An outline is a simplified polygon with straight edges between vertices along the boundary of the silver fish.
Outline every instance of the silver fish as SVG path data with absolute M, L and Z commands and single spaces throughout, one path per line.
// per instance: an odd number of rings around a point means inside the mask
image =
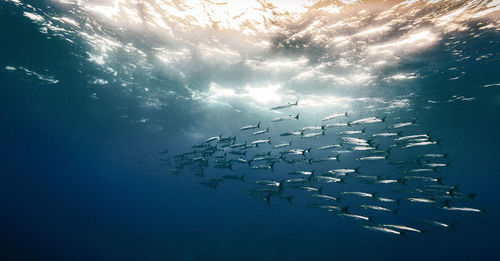
M 267 130 L 262 130 L 253 132 L 252 135 L 254 136 L 262 134 L 267 133 L 269 132 L 269 128 L 269 127 L 265 129 Z
M 416 124 L 416 120 L 414 120 L 410 122 L 406 122 L 394 124 L 387 127 L 387 129 L 393 129 L 405 127 L 409 126 L 414 125 Z
M 336 144 L 333 144 L 324 146 L 318 148 L 318 150 L 325 150 L 335 148 L 341 148 L 341 145 Z
M 425 231 L 414 228 L 402 225 L 384 224 L 379 225 L 383 227 L 387 227 L 389 228 L 402 230 L 415 232 L 420 233 L 425 233 L 423 232 Z
M 294 106 L 298 106 L 298 100 L 299 102 L 298 98 L 295 103 L 291 102 L 289 102 L 285 104 L 272 107 L 271 110 L 278 110 L 291 107 Z
M 403 234 L 399 231 L 398 231 L 391 229 L 383 227 L 377 226 L 362 226 L 365 228 L 370 230 L 382 232 L 392 234 L 401 235 Z
M 280 117 L 276 117 L 271 120 L 273 122 L 278 122 L 286 120 L 290 120 L 294 119 L 299 120 L 299 114 L 298 112 L 295 116 L 291 115 Z
M 329 115 L 323 118 L 322 121 L 325 121 L 329 120 L 343 116 L 348 117 L 348 112 L 343 112 L 345 113 L 337 113 Z
M 362 157 L 357 159 L 357 160 L 364 161 L 379 160 L 383 159 L 387 159 L 387 156 L 368 156 L 366 157 Z
M 278 144 L 272 147 L 275 148 L 279 148 L 291 146 L 292 142 L 291 140 L 289 143 L 284 143 Z
M 259 123 L 255 125 L 251 125 L 245 126 L 240 128 L 240 130 L 245 130 L 256 129 L 260 128 L 260 121 Z

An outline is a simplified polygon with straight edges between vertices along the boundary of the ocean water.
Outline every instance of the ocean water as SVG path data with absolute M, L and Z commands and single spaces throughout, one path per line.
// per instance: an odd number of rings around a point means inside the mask
M 500 26 L 498 1 L 323 1 L 238 1 L 225 4 L 207 1 L 41 1 L 9 0 L 0 2 L 0 123 L 1 260 L 498 260 L 500 180 L 500 73 Z M 360 204 L 378 204 L 375 200 L 343 196 L 339 206 L 350 206 L 352 213 L 375 217 L 373 222 L 353 219 L 307 206 L 316 203 L 307 192 L 284 187 L 284 193 L 294 196 L 291 204 L 272 195 L 269 203 L 248 194 L 257 179 L 281 181 L 290 171 L 361 167 L 358 174 L 397 178 L 412 167 L 387 164 L 426 153 L 447 153 L 447 167 L 438 168 L 445 185 L 458 187 L 460 193 L 478 193 L 472 202 L 452 199 L 450 205 L 482 209 L 482 213 L 443 210 L 444 200 L 426 206 L 405 200 L 415 194 L 396 193 L 392 190 L 417 188 L 416 183 L 385 185 L 364 183 L 354 177 L 345 178 L 344 184 L 311 184 L 323 188 L 325 194 L 338 196 L 345 191 L 362 191 L 401 200 L 400 207 L 392 203 L 383 206 L 400 208 L 398 216 L 355 208 Z M 192 163 L 180 169 L 174 157 L 213 136 L 236 136 L 236 143 L 271 137 L 271 145 L 264 144 L 252 151 L 280 154 L 271 146 L 292 140 L 293 148 L 313 148 L 306 158 L 315 159 L 338 154 L 317 150 L 322 145 L 340 144 L 338 131 L 367 129 L 359 138 L 386 131 L 385 126 L 415 120 L 417 124 L 390 131 L 401 131 L 403 135 L 428 133 L 439 144 L 405 149 L 400 146 L 386 152 L 393 139 L 374 139 L 390 158 L 369 162 L 356 160 L 364 153 L 350 151 L 340 154 L 340 162 L 311 164 L 275 163 L 274 171 L 249 169 L 246 165 L 234 163 L 234 170 L 214 168 L 213 156 L 204 170 L 206 177 L 199 177 Z M 320 120 L 329 114 L 347 112 L 349 116 L 327 122 L 350 122 L 368 117 L 386 117 L 384 122 L 325 129 L 325 134 L 314 138 L 282 137 L 278 134 L 327 123 Z M 427 230 L 423 233 L 406 232 L 404 236 L 373 231 L 363 228 L 384 223 L 399 224 Z M 245 175 L 245 182 L 224 180 L 214 189 L 199 184 L 204 181 L 230 174 Z M 270 132 L 256 137 L 239 128 L 259 122 Z M 454 229 L 438 228 L 413 221 L 422 217 L 456 225 Z M 273 123 L 270 119 L 300 113 L 300 119 Z M 298 106 L 274 111 L 269 108 L 299 99 Z

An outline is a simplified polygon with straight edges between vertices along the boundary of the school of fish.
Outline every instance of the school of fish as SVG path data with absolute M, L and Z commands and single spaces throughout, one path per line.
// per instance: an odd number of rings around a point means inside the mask
M 322 118 L 317 126 L 307 126 L 278 133 L 273 132 L 282 121 L 300 121 L 300 113 L 296 113 L 274 118 L 266 125 L 258 121 L 239 128 L 239 135 L 231 136 L 218 135 L 209 137 L 203 142 L 193 145 L 189 151 L 169 157 L 168 150 L 159 152 L 162 166 L 170 166 L 170 172 L 177 175 L 182 172 L 191 173 L 201 178 L 200 184 L 213 189 L 230 182 L 245 182 L 253 186 L 245 192 L 269 205 L 276 200 L 283 200 L 291 204 L 296 196 L 307 198 L 309 208 L 329 212 L 336 216 L 359 222 L 361 227 L 367 230 L 396 235 L 412 233 L 422 234 L 432 228 L 455 229 L 454 215 L 459 212 L 483 213 L 484 209 L 474 207 L 475 193 L 463 193 L 457 185 L 448 185 L 446 181 L 450 166 L 450 158 L 440 144 L 440 140 L 429 132 L 419 132 L 417 119 L 403 120 L 396 117 L 397 121 L 388 123 L 390 115 L 378 115 L 354 119 L 346 112 L 335 112 Z M 270 108 L 274 111 L 297 108 L 299 100 Z M 422 213 L 422 217 L 405 215 L 405 211 L 410 209 Z M 440 219 L 432 217 L 437 210 L 449 215 L 439 214 Z M 449 220 L 443 220 L 442 216 L 448 216 Z

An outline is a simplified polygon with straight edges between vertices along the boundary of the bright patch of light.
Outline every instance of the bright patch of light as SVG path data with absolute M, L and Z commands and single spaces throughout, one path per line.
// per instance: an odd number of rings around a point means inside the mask
M 244 88 L 247 92 L 248 96 L 260 103 L 268 103 L 272 101 L 277 102 L 281 101 L 281 96 L 278 91 L 281 87 L 280 83 L 275 85 L 271 85 L 266 87 L 252 87 L 248 86 Z

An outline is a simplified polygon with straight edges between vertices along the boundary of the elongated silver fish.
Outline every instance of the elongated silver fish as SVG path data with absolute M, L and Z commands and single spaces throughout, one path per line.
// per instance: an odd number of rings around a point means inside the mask
M 271 141 L 270 136 L 268 139 L 264 139 L 252 141 L 251 144 L 256 145 L 265 143 L 269 143 L 270 145 Z
M 423 198 L 408 198 L 406 199 L 410 201 L 410 202 L 425 203 L 435 203 L 435 201 L 431 199 Z
M 320 194 L 312 194 L 309 196 L 316 198 L 318 198 L 326 200 L 338 201 L 341 199 L 339 198 L 338 198 L 326 195 Z
M 366 205 L 362 204 L 364 205 L 360 205 L 361 208 L 374 210 L 379 211 L 391 212 L 395 215 L 397 215 L 399 208 L 397 208 L 393 210 L 383 207 L 374 205 Z
M 432 145 L 439 144 L 435 141 L 424 141 L 422 142 L 410 143 L 402 147 L 403 148 L 410 148 L 419 146 L 423 146 Z
M 376 123 L 385 121 L 385 117 L 381 119 L 382 118 L 374 117 L 367 117 L 369 118 L 365 118 L 353 121 L 348 123 L 349 126 L 356 125 L 372 123 Z
M 389 228 L 401 230 L 410 231 L 418 233 L 425 233 L 423 232 L 425 231 L 421 230 L 407 226 L 402 225 L 386 224 L 381 224 L 380 226 L 384 227 L 388 227 Z
M 361 157 L 356 160 L 365 161 L 369 161 L 376 160 L 387 159 L 387 156 L 369 156 L 365 157 Z
M 304 133 L 301 131 L 291 131 L 293 132 L 289 132 L 281 133 L 280 136 L 300 136 Z
M 326 121 L 336 118 L 343 116 L 348 117 L 348 112 L 343 112 L 345 113 L 335 113 L 327 116 L 322 119 L 322 121 Z
M 404 136 L 397 138 L 393 139 L 396 141 L 402 141 L 416 139 L 421 138 L 425 138 L 427 139 L 431 137 L 427 134 L 415 134 L 417 135 L 412 135 Z
M 338 206 L 334 205 L 322 204 L 313 204 L 309 205 L 310 208 L 323 209 L 324 209 L 328 211 L 334 211 L 334 210 L 338 211 L 342 211 L 342 208 Z
M 398 136 L 401 134 L 399 133 L 389 132 L 385 132 L 383 133 L 379 133 L 371 135 L 370 137 L 389 137 Z
M 365 228 L 374 231 L 382 232 L 392 234 L 401 235 L 403 234 L 399 231 L 398 231 L 384 227 L 376 226 L 362 226 Z
M 485 210 L 475 208 L 467 207 L 457 207 L 445 206 L 440 207 L 445 210 L 456 211 L 470 212 L 483 213 L 484 211 Z
M 335 127 L 340 127 L 349 126 L 349 123 L 329 123 L 331 124 L 327 124 L 323 125 L 324 129 Z
M 323 131 L 321 132 L 317 132 L 305 134 L 302 135 L 301 138 L 309 138 L 316 137 L 321 135 L 325 135 L 325 132 Z
M 372 221 L 373 219 L 373 217 L 368 217 L 360 215 L 354 214 L 344 213 L 340 213 L 342 214 L 336 214 L 339 216 L 348 217 L 360 220 Z
M 339 155 L 335 156 L 333 156 L 322 158 L 316 159 L 312 159 L 311 162 L 315 163 L 324 162 L 335 161 L 339 161 Z
M 393 129 L 405 127 L 409 126 L 414 125 L 416 124 L 416 120 L 414 120 L 410 122 L 406 122 L 394 124 L 387 127 L 387 129 Z
M 300 170 L 298 171 L 290 172 L 287 174 L 292 175 L 308 175 L 306 176 L 312 175 L 314 174 L 314 170 L 312 171 L 304 171 Z
M 240 130 L 247 130 L 256 129 L 260 128 L 260 122 L 257 123 L 259 124 L 252 125 L 248 125 L 240 128 Z
M 310 126 L 308 127 L 304 127 L 299 130 L 303 131 L 318 130 L 324 130 L 324 126 Z
M 272 110 L 278 110 L 291 107 L 295 106 L 299 106 L 298 105 L 299 100 L 298 99 L 293 103 L 294 102 L 289 102 L 285 104 L 275 106 L 270 109 Z
M 318 148 L 318 150 L 325 150 L 335 148 L 341 148 L 341 145 L 336 144 L 332 144 L 330 145 L 326 145 Z
M 253 136 L 260 135 L 266 133 L 270 132 L 269 131 L 269 127 L 264 130 L 256 131 L 252 133 Z
M 291 142 L 278 144 L 274 146 L 272 147 L 274 148 L 279 148 L 291 146 L 292 142 L 293 141 L 289 141 Z
M 361 130 L 352 130 L 339 132 L 336 134 L 341 135 L 348 135 L 363 134 L 365 133 L 365 129 Z
M 278 122 L 286 120 L 290 120 L 294 119 L 299 120 L 299 114 L 298 112 L 295 116 L 291 115 L 280 117 L 276 117 L 271 120 L 273 122 Z
M 374 198 L 375 196 L 375 194 L 374 193 L 370 193 L 354 191 L 352 192 L 341 192 L 342 195 L 354 195 L 363 197 L 367 197 Z

